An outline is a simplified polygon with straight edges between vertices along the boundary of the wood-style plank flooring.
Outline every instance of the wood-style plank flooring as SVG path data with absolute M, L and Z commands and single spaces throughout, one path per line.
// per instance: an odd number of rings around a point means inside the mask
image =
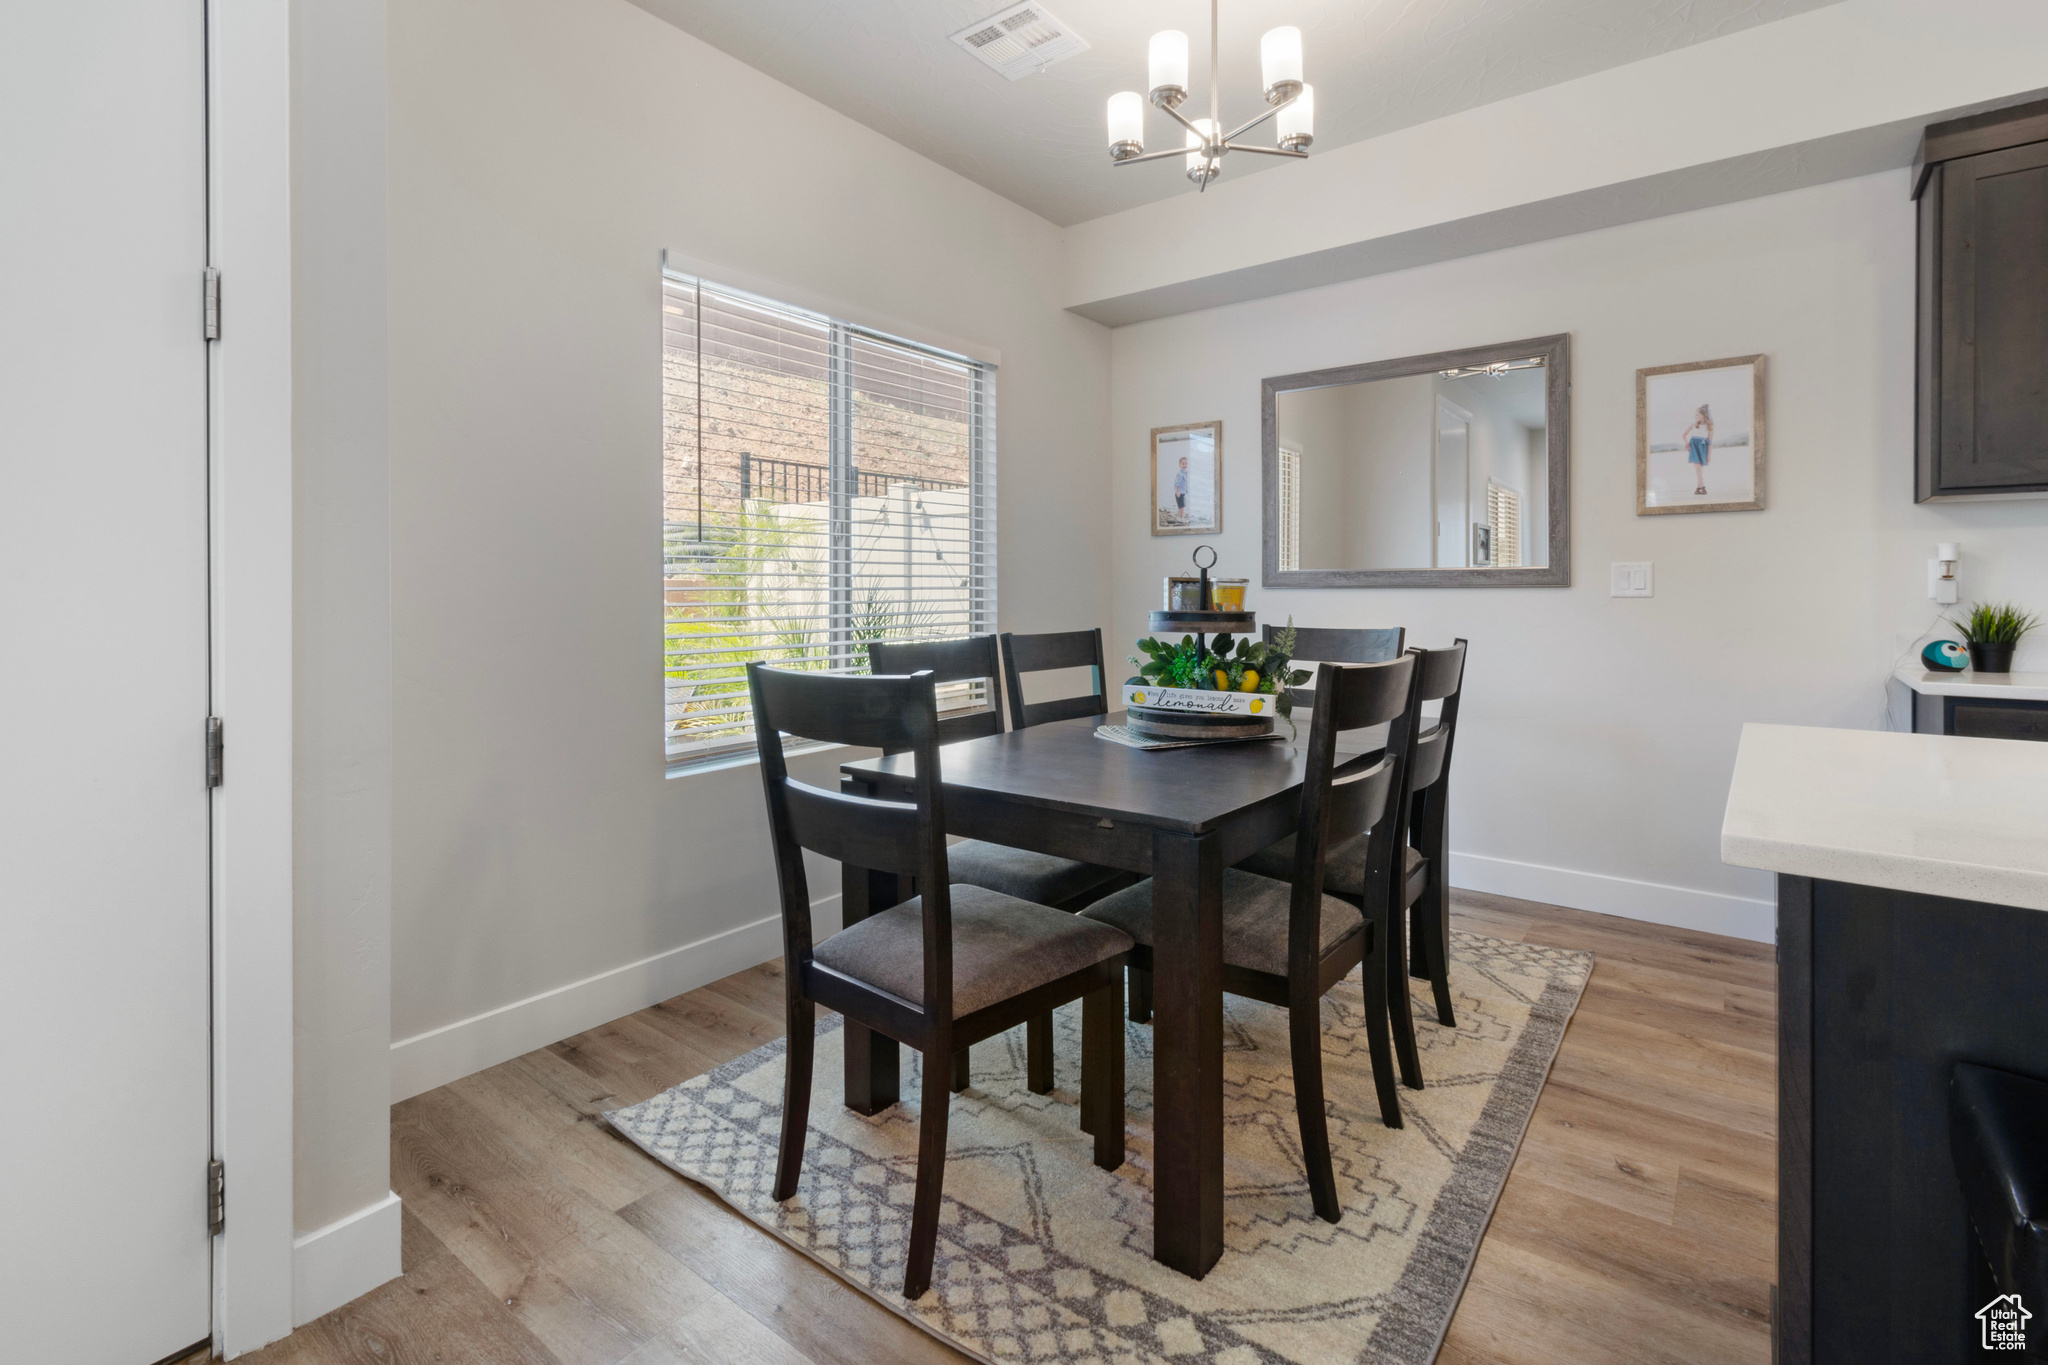
M 863 1365 L 967 1360 L 837 1280 L 600 1126 L 600 1111 L 636 1102 L 770 1040 L 782 1031 L 779 963 L 738 974 L 393 1107 L 393 1185 L 404 1201 L 404 1276 L 245 1360 L 258 1365 L 669 1365 Z M 1497 937 L 1593 950 L 1599 961 L 1536 1111 L 1440 1356 L 1445 1365 L 1767 1362 L 1769 1297 L 1775 1262 L 1775 1003 L 1769 946 L 1461 891 L 1454 898 L 1458 926 Z

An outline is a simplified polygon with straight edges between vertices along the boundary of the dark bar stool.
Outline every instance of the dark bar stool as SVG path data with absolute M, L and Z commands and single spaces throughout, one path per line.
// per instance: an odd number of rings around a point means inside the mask
M 2035 1313 L 2048 1314 L 2048 1205 L 2048 1081 L 1958 1061 L 1953 1068 L 1949 1089 L 1951 1149 L 1978 1252 L 1971 1269 L 1971 1304 L 1990 1306 L 2002 1296 L 2015 1295 Z M 2042 1317 L 2043 1329 L 2028 1330 L 2028 1359 L 2048 1354 L 2033 1343 L 2048 1335 L 2048 1317 Z
M 1124 1160 L 1122 975 L 1132 940 L 1110 926 L 950 880 L 947 858 L 935 692 L 930 676 L 854 678 L 779 670 L 755 662 L 747 671 L 780 892 L 787 991 L 787 1066 L 774 1198 L 786 1201 L 797 1189 L 804 1153 L 812 1077 L 817 1005 L 845 1015 L 849 1032 L 858 1026 L 919 1050 L 924 1055 L 918 1155 L 904 1293 L 915 1300 L 929 1288 L 940 1210 L 951 1093 L 943 1058 L 1078 998 L 1083 1002 L 1082 1128 L 1094 1136 L 1094 1163 L 1112 1171 Z M 813 788 L 788 776 L 780 734 L 916 754 L 913 803 L 882 801 Z M 856 866 L 919 880 L 921 896 L 863 918 L 813 946 L 804 850 Z
M 981 840 L 962 840 L 948 848 L 950 875 L 954 882 L 981 887 L 1036 904 L 1073 912 L 1138 879 L 1135 874 Z M 986 635 L 950 641 L 897 643 L 873 642 L 868 645 L 871 673 L 877 676 L 930 672 L 934 683 L 987 682 L 989 707 L 943 717 L 938 721 L 941 745 L 1003 733 L 1004 726 L 999 693 L 1001 668 L 996 635 Z M 1027 1073 L 1030 1090 L 1048 1094 L 1055 1086 L 1052 1018 L 1048 1013 L 1027 1023 Z M 971 1084 L 968 1052 L 963 1048 L 953 1057 L 951 1082 L 956 1093 Z

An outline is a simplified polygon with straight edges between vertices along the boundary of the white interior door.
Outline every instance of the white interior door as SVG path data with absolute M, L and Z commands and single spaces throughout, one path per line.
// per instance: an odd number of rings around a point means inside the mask
M 208 708 L 206 358 L 200 311 L 204 243 L 204 10 L 197 0 L 62 0 L 0 7 L 0 459 L 0 1159 L 0 1357 L 78 1365 L 147 1365 L 210 1334 L 205 1172 L 210 1150 L 208 803 L 202 733 Z

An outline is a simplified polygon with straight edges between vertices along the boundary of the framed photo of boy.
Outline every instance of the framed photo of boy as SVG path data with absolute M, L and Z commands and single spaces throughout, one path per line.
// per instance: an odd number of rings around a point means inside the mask
M 1151 431 L 1152 536 L 1219 533 L 1222 529 L 1221 500 L 1222 422 L 1217 421 L 1156 428 Z
M 1740 357 L 1637 370 L 1637 515 L 1762 510 L 1765 504 L 1766 395 L 1764 355 Z

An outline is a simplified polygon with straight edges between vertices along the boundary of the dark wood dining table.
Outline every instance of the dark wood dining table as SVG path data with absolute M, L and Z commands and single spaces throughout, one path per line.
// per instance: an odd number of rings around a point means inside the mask
M 1203 1276 L 1221 1255 L 1223 1226 L 1222 955 L 1220 888 L 1223 869 L 1295 831 L 1304 751 L 1282 739 L 1148 751 L 1096 737 L 1097 725 L 1123 723 L 1121 714 L 1056 722 L 948 745 L 940 750 L 946 832 L 1141 873 L 1154 878 L 1155 965 L 1152 1002 L 1154 1037 L 1155 1259 L 1194 1278 Z M 846 1104 L 871 1114 L 896 1102 L 899 1080 L 897 1043 L 849 1021 L 846 1028 Z M 850 866 L 842 869 L 845 922 L 850 924 L 901 901 L 907 892 L 897 877 Z M 915 759 L 908 754 L 846 762 L 840 770 L 846 790 L 885 799 L 903 794 Z

